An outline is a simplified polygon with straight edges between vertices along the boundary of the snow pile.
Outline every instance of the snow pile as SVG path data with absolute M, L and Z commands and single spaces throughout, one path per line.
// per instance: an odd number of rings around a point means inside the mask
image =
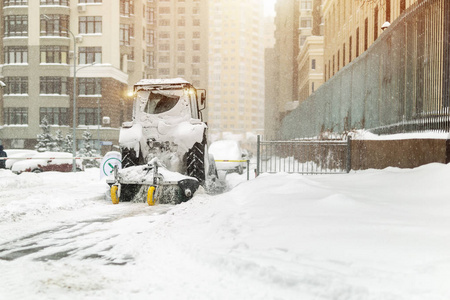
M 188 202 L 176 206 L 164 205 L 150 207 L 143 203 L 124 203 L 114 206 L 103 199 L 104 184 L 91 173 L 50 173 L 13 175 L 8 171 L 0 171 L 0 201 L 3 216 L 0 220 L 0 267 L 3 278 L 0 282 L 0 299 L 196 299 L 370 299 L 439 300 L 450 299 L 450 252 L 450 191 L 447 187 L 450 177 L 450 165 L 432 164 L 414 169 L 399 169 L 371 170 L 341 175 L 304 176 L 283 174 L 264 175 L 247 182 L 233 174 L 234 190 L 214 197 L 201 193 Z M 15 212 L 25 214 L 14 220 L 5 216 Z
M 439 132 L 435 131 L 423 132 L 418 132 L 404 133 L 394 134 L 378 135 L 370 132 L 366 130 L 356 130 L 350 134 L 353 139 L 362 140 L 392 140 L 415 139 L 449 139 L 449 132 Z

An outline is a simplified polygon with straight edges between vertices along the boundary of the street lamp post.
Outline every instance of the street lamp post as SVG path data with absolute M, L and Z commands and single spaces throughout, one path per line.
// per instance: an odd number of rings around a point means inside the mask
M 73 158 L 72 167 L 72 171 L 76 173 L 76 158 L 75 160 L 76 154 L 76 63 L 77 59 L 76 46 L 76 38 L 72 31 L 71 31 L 67 28 L 57 23 L 54 23 L 54 24 L 70 33 L 73 39 L 73 49 L 74 47 L 73 54 L 73 131 L 72 136 L 73 134 L 72 141 L 73 142 L 72 149 Z M 48 21 L 52 20 L 50 17 L 44 14 L 43 17 Z
M 73 53 L 74 51 L 73 58 L 73 148 L 72 146 L 73 162 L 72 171 L 76 173 L 76 158 L 75 160 L 76 154 L 76 85 L 76 63 L 77 59 L 76 46 L 76 38 L 75 36 L 70 30 L 66 29 L 72 35 L 73 39 L 73 49 L 74 47 Z

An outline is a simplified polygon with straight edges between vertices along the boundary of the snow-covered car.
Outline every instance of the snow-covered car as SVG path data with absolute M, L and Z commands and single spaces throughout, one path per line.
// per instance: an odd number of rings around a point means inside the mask
M 223 170 L 229 173 L 236 172 L 242 175 L 244 167 L 246 169 L 246 162 L 236 162 L 234 161 L 245 160 L 247 159 L 245 152 L 241 148 L 239 142 L 234 140 L 219 140 L 211 143 L 209 150 L 209 154 L 212 154 L 216 163 L 217 170 Z
M 5 150 L 8 159 L 6 160 L 5 167 L 7 169 L 11 169 L 15 162 L 22 161 L 32 157 L 38 153 L 38 152 L 34 150 L 20 149 L 8 149 L 10 150 Z
M 36 173 L 48 171 L 71 172 L 72 170 L 72 154 L 64 152 L 39 152 L 30 159 L 19 161 L 13 164 L 11 169 L 13 173 L 19 174 L 23 172 L 34 172 Z M 81 160 L 76 160 L 76 165 L 77 171 L 84 170 Z

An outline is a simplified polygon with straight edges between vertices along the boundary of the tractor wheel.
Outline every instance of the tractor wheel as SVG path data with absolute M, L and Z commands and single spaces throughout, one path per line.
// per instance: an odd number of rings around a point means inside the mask
M 113 204 L 118 204 L 119 202 L 119 198 L 117 193 L 118 191 L 118 186 L 116 185 L 112 185 L 114 186 L 111 186 L 110 190 L 110 194 L 111 200 Z
M 187 175 L 196 178 L 200 183 L 204 182 L 206 177 L 205 174 L 205 144 L 196 142 L 192 148 L 188 151 L 186 159 L 187 167 Z

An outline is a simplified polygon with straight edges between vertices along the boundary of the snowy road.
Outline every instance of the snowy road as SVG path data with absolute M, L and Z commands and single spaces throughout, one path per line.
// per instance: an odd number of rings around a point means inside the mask
M 376 299 L 439 300 L 450 299 L 450 252 L 450 191 L 447 187 L 450 179 L 450 166 L 433 164 L 412 170 L 390 169 L 329 176 L 265 175 L 247 182 L 237 175 L 229 177 L 233 185 L 243 181 L 230 192 L 215 196 L 200 194 L 182 205 L 149 207 L 143 203 L 124 203 L 113 205 L 104 199 L 105 184 L 98 180 L 98 169 L 76 174 L 49 173 L 16 175 L 0 169 L 0 299 L 346 299 Z

